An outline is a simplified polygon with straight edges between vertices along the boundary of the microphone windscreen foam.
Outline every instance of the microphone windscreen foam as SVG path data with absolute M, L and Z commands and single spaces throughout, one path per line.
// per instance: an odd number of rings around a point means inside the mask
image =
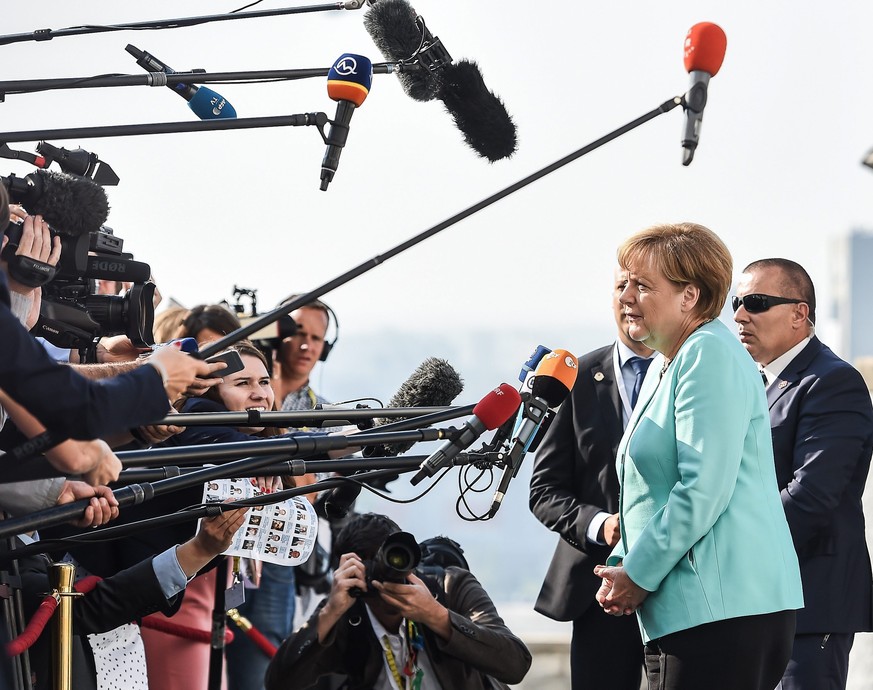
M 509 384 L 503 383 L 497 388 L 489 392 L 473 409 L 473 413 L 488 430 L 496 429 L 514 415 L 521 403 L 521 397 L 517 390 Z
M 228 119 L 237 117 L 235 109 L 224 97 L 212 90 L 206 87 L 200 86 L 188 102 L 189 108 L 202 120 Z
M 422 40 L 422 34 L 415 22 L 417 12 L 404 0 L 380 0 L 367 9 L 364 19 L 364 25 L 382 55 L 390 62 L 397 63 L 409 59 L 420 47 Z M 429 101 L 436 97 L 440 87 L 440 80 L 436 75 L 418 64 L 418 62 L 398 72 L 398 77 L 403 89 L 411 98 L 421 101 Z
M 372 63 L 367 57 L 355 54 L 345 53 L 333 64 L 328 74 L 327 88 L 329 97 L 335 101 L 349 101 L 360 107 L 368 95 L 372 81 Z
M 567 396 L 575 383 L 578 371 L 578 364 L 575 356 L 565 350 L 557 349 L 545 356 L 536 370 L 531 389 L 531 394 L 544 400 L 551 409 L 560 405 Z
M 716 24 L 709 22 L 701 22 L 691 27 L 686 36 L 684 44 L 684 65 L 687 72 L 701 71 L 714 76 L 718 73 L 725 56 L 727 39 L 724 31 Z
M 35 181 L 34 193 L 25 201 L 27 212 L 32 215 L 42 215 L 52 228 L 69 235 L 75 236 L 98 231 L 108 218 L 109 208 L 108 200 L 104 189 L 89 179 L 47 170 L 38 170 L 31 174 Z
M 444 359 L 431 357 L 425 360 L 400 387 L 397 392 L 390 400 L 388 406 L 392 408 L 421 407 L 437 407 L 448 406 L 463 390 L 463 381 L 457 371 Z M 389 455 L 398 455 L 411 448 L 414 443 L 386 444 L 386 450 Z M 376 427 L 402 418 L 392 420 L 378 417 L 375 422 Z
M 465 142 L 481 156 L 492 162 L 511 156 L 517 149 L 516 126 L 500 98 L 487 89 L 477 63 L 466 60 L 462 60 L 443 69 L 439 96 L 457 126 L 464 135 Z

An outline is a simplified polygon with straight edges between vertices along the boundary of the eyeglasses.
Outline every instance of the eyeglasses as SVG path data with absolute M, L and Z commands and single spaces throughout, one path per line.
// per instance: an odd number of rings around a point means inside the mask
M 734 313 L 739 309 L 740 305 L 744 306 L 747 312 L 753 314 L 765 312 L 774 306 L 785 304 L 795 304 L 806 303 L 804 300 L 760 294 L 750 294 L 742 297 L 732 296 L 732 305 Z

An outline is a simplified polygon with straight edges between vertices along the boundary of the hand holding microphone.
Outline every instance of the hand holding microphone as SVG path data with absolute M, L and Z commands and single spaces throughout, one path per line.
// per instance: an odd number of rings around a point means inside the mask
M 682 143 L 683 151 L 683 165 L 687 166 L 692 162 L 699 139 L 703 111 L 707 101 L 707 91 L 710 78 L 718 73 L 724 59 L 726 48 L 726 35 L 718 25 L 708 22 L 701 22 L 691 27 L 686 36 L 684 46 L 684 64 L 691 77 L 691 85 L 684 98 L 685 118 L 685 126 Z

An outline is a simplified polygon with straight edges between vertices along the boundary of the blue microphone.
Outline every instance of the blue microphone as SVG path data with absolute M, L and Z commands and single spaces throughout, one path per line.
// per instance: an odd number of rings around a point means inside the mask
M 206 87 L 183 83 L 173 85 L 167 84 L 168 87 L 187 101 L 190 109 L 202 120 L 236 118 L 236 112 L 232 105 L 221 95 Z M 136 58 L 137 64 L 150 72 L 169 74 L 176 74 L 173 69 L 149 53 L 141 50 L 128 43 L 125 50 Z
M 328 96 L 337 103 L 337 109 L 328 134 L 325 138 L 327 149 L 322 163 L 320 191 L 326 191 L 336 172 L 342 150 L 346 143 L 349 131 L 349 123 L 356 108 L 360 107 L 368 95 L 372 81 L 372 63 L 367 57 L 355 54 L 345 53 L 338 58 L 329 71 L 327 85 Z

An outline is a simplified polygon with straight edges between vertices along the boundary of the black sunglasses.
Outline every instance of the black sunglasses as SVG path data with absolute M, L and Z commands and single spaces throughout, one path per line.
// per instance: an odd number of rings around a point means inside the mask
M 804 300 L 760 294 L 750 294 L 742 297 L 732 296 L 732 305 L 734 313 L 739 309 L 740 305 L 744 306 L 747 312 L 752 313 L 761 313 L 770 309 L 771 307 L 783 304 L 794 304 L 805 303 Z

